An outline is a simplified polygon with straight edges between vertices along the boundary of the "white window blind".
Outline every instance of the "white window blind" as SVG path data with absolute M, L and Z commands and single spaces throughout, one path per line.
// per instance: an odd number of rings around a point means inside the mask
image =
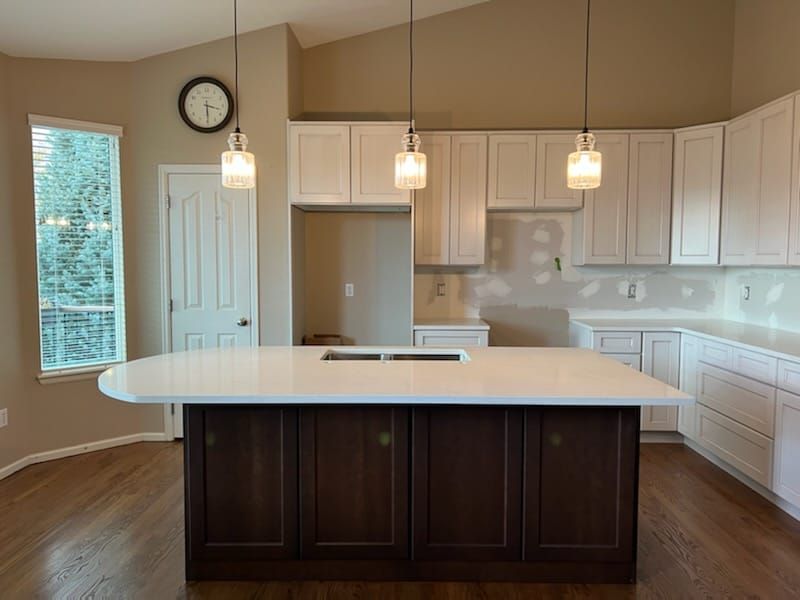
M 63 127 L 50 126 L 52 122 L 30 116 L 32 140 L 40 327 L 41 368 L 43 372 L 56 372 L 125 360 L 125 327 L 119 149 L 119 136 L 114 133 L 104 133 L 91 123 L 82 131 L 74 121 Z

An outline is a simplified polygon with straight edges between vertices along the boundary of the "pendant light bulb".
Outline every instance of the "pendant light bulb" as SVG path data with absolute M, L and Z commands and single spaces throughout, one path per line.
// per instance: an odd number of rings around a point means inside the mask
M 413 0 L 409 0 L 410 8 L 409 31 L 409 128 L 407 133 L 403 135 L 401 142 L 402 151 L 395 155 L 395 187 L 399 189 L 421 189 L 426 187 L 427 162 L 425 154 L 420 152 L 421 140 L 414 130 L 413 103 Z
M 569 155 L 567 169 L 567 184 L 570 189 L 584 190 L 597 188 L 601 185 L 602 175 L 602 160 L 601 153 L 594 150 L 596 141 L 595 137 L 588 129 L 588 86 L 589 64 L 589 44 L 591 0 L 587 0 L 586 31 L 585 61 L 584 98 L 584 127 L 582 132 L 576 136 L 576 151 Z
M 229 135 L 228 141 L 229 149 L 221 154 L 221 178 L 223 187 L 234 189 L 250 189 L 256 186 L 255 171 L 255 159 L 253 154 L 247 151 L 248 137 L 239 129 L 238 58 L 238 1 L 234 0 L 234 47 L 235 69 L 235 104 L 236 126 L 235 131 Z

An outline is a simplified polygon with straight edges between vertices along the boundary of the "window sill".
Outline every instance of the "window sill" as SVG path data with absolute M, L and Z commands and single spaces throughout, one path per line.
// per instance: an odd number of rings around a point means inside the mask
M 65 369 L 48 372 L 43 372 L 37 375 L 38 382 L 43 385 L 48 385 L 58 383 L 65 383 L 84 380 L 95 379 L 104 371 L 109 368 L 120 363 L 110 363 L 102 365 L 96 365 L 71 369 Z

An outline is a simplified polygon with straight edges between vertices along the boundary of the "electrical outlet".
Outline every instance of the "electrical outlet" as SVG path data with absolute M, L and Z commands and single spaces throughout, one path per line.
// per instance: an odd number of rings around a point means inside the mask
M 751 297 L 751 286 L 747 285 L 744 285 L 742 289 L 742 297 L 744 301 L 749 301 Z
M 348 297 L 353 297 L 354 295 L 354 284 L 350 283 L 345 283 L 344 290 L 345 296 Z
M 8 425 L 8 409 L 0 409 L 0 428 L 5 427 Z
M 437 283 L 436 288 L 436 296 L 441 297 L 442 297 L 446 296 L 446 284 L 444 283 Z
M 635 283 L 631 283 L 628 287 L 628 291 L 627 296 L 628 299 L 635 299 L 636 297 L 637 286 Z

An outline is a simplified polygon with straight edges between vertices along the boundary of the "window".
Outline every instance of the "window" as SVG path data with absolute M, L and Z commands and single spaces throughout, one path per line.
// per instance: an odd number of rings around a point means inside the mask
M 125 327 L 119 154 L 119 138 L 122 132 L 118 127 L 29 115 L 32 139 L 40 329 L 41 368 L 44 374 L 56 374 L 62 371 L 103 365 L 125 360 Z

